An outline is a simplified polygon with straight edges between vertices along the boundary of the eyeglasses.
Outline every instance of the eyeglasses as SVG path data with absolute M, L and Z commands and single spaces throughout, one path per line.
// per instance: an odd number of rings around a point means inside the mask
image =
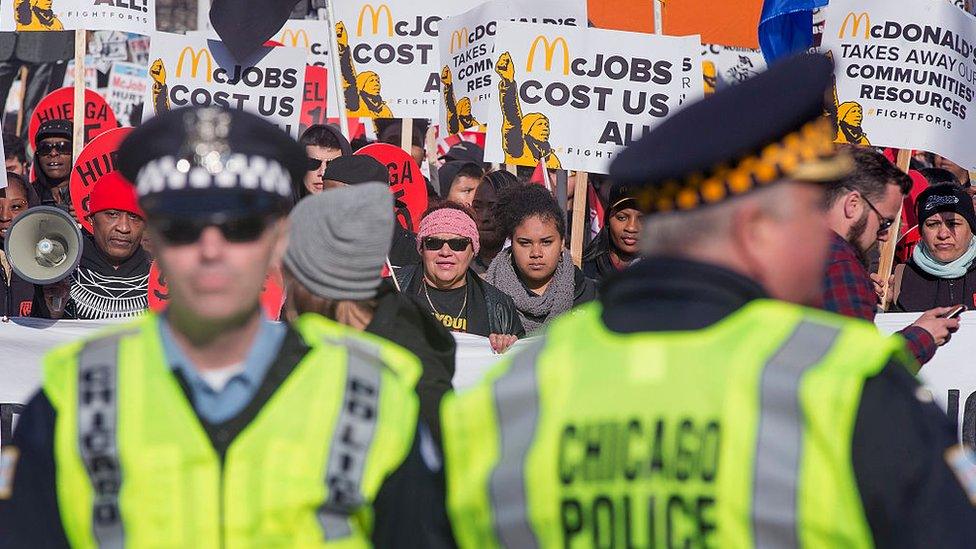
M 317 159 L 309 157 L 307 159 L 307 171 L 317 171 L 321 166 L 323 162 L 321 159 Z
M 63 142 L 52 142 L 42 143 L 38 145 L 37 152 L 38 156 L 45 156 L 55 152 L 59 155 L 68 154 L 71 152 L 72 146 L 71 142 L 61 141 Z
M 263 216 L 245 216 L 235 218 L 225 219 L 218 222 L 209 219 L 197 220 L 158 218 L 154 219 L 151 224 L 160 234 L 167 243 L 174 245 L 187 245 L 198 241 L 204 229 L 210 226 L 216 227 L 228 242 L 239 243 L 253 242 L 260 237 L 271 222 L 272 218 Z
M 895 219 L 885 217 L 862 192 L 848 187 L 843 187 L 850 191 L 857 192 L 869 207 L 879 218 L 879 228 L 877 233 L 881 234 L 889 230 L 895 222 Z
M 453 238 L 449 239 L 445 239 L 433 237 L 425 237 L 423 240 L 424 248 L 429 251 L 440 251 L 446 243 L 452 251 L 459 252 L 464 251 L 471 243 L 471 239 L 466 237 Z

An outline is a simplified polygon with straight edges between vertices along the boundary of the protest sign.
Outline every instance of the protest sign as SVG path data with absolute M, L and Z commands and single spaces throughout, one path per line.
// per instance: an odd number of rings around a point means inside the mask
M 6 30 L 25 31 L 55 31 L 81 29 L 94 30 L 112 30 L 147 35 L 154 33 L 156 29 L 156 0 L 15 0 L 4 5 L 0 20 L 0 27 Z
M 330 89 L 328 69 L 332 66 L 329 51 L 329 26 L 325 20 L 311 20 L 289 19 L 272 39 L 285 46 L 305 49 L 307 57 L 306 64 L 319 68 L 306 73 L 306 102 L 311 88 L 314 88 L 314 94 L 320 97 L 321 104 L 326 104 L 326 90 Z M 338 104 L 328 104 L 328 117 L 338 117 Z M 303 126 L 307 110 L 317 109 L 320 105 L 317 101 L 306 107 L 303 102 Z M 324 115 L 319 117 L 311 124 L 318 124 L 325 123 Z
M 109 74 L 109 81 L 106 96 L 107 101 L 122 125 L 135 125 L 139 122 L 136 110 L 143 102 L 148 88 L 148 70 L 146 66 L 125 62 L 115 62 Z
M 370 156 L 386 166 L 389 171 L 389 186 L 395 200 L 394 206 L 397 219 L 402 226 L 409 231 L 415 232 L 419 226 L 420 220 L 428 205 L 428 199 L 426 183 L 419 167 L 413 157 L 400 148 L 393 145 L 382 143 L 376 143 L 364 147 L 355 153 Z
M 150 39 L 146 36 L 137 36 L 135 37 L 130 37 L 127 42 L 129 53 L 129 60 L 134 63 L 145 66 L 148 65 L 149 57 Z
M 328 94 L 329 87 L 327 68 L 309 65 L 305 69 L 305 75 L 300 120 L 300 134 L 313 125 L 327 123 L 329 115 Z
M 486 122 L 488 126 L 485 161 L 534 167 L 544 160 L 547 168 L 606 173 L 615 154 L 644 135 L 678 108 L 684 102 L 702 97 L 701 46 L 697 36 L 677 37 L 500 21 L 497 25 L 496 43 L 506 45 L 496 49 L 494 69 L 498 77 L 498 96 Z
M 741 82 L 755 76 L 766 69 L 766 62 L 760 50 L 716 45 L 702 45 L 703 69 L 706 94 L 710 93 Z
M 121 127 L 106 131 L 95 138 L 81 151 L 72 168 L 69 181 L 70 195 L 76 216 L 80 223 L 89 233 L 93 232 L 91 224 L 87 219 L 89 212 L 89 197 L 94 184 L 104 175 L 114 171 L 118 148 L 123 140 L 133 128 L 129 127 Z
M 37 145 L 35 139 L 38 128 L 43 121 L 58 119 L 73 120 L 74 89 L 66 87 L 54 91 L 46 96 L 38 103 L 33 112 L 28 127 L 28 139 L 32 149 L 36 151 Z M 86 88 L 85 92 L 84 129 L 84 142 L 90 142 L 92 138 L 110 129 L 119 127 L 114 113 L 103 97 L 95 91 Z
M 440 87 L 437 46 L 439 24 L 443 18 L 463 12 L 479 4 L 479 0 L 387 0 L 377 3 L 367 0 L 336 2 L 334 8 L 340 75 L 343 98 L 349 116 L 368 118 L 437 118 Z
M 586 27 L 586 7 L 582 2 L 553 1 L 528 2 L 498 0 L 489 2 L 461 14 L 450 17 L 441 22 L 439 31 L 440 73 L 442 99 L 440 103 L 440 125 L 451 135 L 468 128 L 478 128 L 489 115 L 495 101 L 495 74 L 493 68 L 496 44 L 496 26 L 498 21 L 517 21 L 577 27 Z
M 88 89 L 98 90 L 98 69 L 95 63 L 95 57 L 91 55 L 85 55 L 84 69 L 85 75 L 84 77 L 85 85 Z M 73 87 L 76 73 L 74 59 L 67 61 L 64 79 L 63 80 L 63 87 Z
M 833 104 L 838 120 L 837 142 L 922 150 L 940 154 L 968 169 L 976 168 L 976 150 L 970 144 L 976 136 L 976 123 L 969 116 L 975 107 L 976 61 L 973 37 L 976 33 L 976 19 L 946 1 L 918 2 L 910 0 L 833 0 L 826 9 L 823 49 L 830 52 L 834 60 L 836 85 Z
M 236 61 L 221 42 L 200 36 L 187 36 L 165 33 L 156 33 L 151 41 L 149 74 L 151 82 L 144 97 L 143 121 L 158 113 L 182 106 L 198 106 L 217 105 L 254 112 L 274 123 L 294 137 L 298 138 L 299 120 L 304 84 L 306 54 L 303 49 L 287 47 L 266 47 L 250 58 L 241 62 Z

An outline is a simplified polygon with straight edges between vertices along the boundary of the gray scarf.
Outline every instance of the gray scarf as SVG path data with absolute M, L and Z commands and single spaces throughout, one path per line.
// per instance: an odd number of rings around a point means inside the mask
M 495 257 L 484 276 L 486 280 L 504 293 L 513 298 L 521 320 L 528 335 L 541 328 L 555 317 L 571 309 L 575 299 L 575 270 L 568 251 L 564 251 L 553 275 L 550 284 L 543 295 L 539 296 L 530 295 L 516 273 L 510 249 L 504 250 Z M 533 319 L 544 318 L 541 322 Z

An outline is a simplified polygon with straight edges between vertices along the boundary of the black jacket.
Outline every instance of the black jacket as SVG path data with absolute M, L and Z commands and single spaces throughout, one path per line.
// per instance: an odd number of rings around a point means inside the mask
M 42 287 L 23 280 L 12 270 L 8 280 L 5 270 L 0 266 L 0 316 L 15 317 L 48 317 L 43 298 Z
M 972 265 L 964 276 L 953 279 L 945 279 L 934 276 L 920 269 L 913 260 L 905 265 L 897 267 L 897 271 L 902 271 L 900 282 L 896 290 L 897 296 L 895 303 L 896 309 L 905 312 L 922 312 L 938 307 L 945 307 L 962 304 L 973 310 L 976 305 L 976 262 Z
M 931 400 L 923 401 L 917 397 L 919 385 L 903 364 L 893 358 L 879 374 L 865 382 L 857 415 L 852 444 L 853 470 L 875 544 L 879 547 L 905 547 L 976 548 L 976 511 L 944 457 L 945 451 L 956 443 L 956 432 L 949 419 Z M 752 281 L 723 268 L 677 259 L 654 258 L 635 265 L 605 283 L 601 290 L 604 323 L 610 330 L 621 333 L 698 330 L 716 323 L 753 300 L 765 297 L 765 291 Z
M 469 269 L 467 279 L 469 283 L 474 285 L 484 295 L 488 313 L 488 322 L 491 334 L 506 334 L 515 335 L 521 338 L 525 336 L 525 330 L 519 318 L 513 299 L 486 281 Z M 423 277 L 420 273 L 421 265 L 414 265 L 401 268 L 396 275 L 400 286 L 407 295 L 412 296 L 417 295 L 423 283 Z
M 417 249 L 416 234 L 405 229 L 397 222 L 394 225 L 394 232 L 388 259 L 393 266 L 400 267 L 419 264 L 421 260 L 420 254 Z
M 7 61 L 20 61 L 28 63 L 47 63 L 62 60 L 72 59 L 74 48 L 74 31 L 46 31 L 44 32 L 0 32 L 0 60 Z
M 28 403 L 14 433 L 13 445 L 19 452 L 13 478 L 13 492 L 10 500 L 0 499 L 0 548 L 41 548 L 68 547 L 58 508 L 54 451 L 56 412 L 44 392 L 40 391 Z M 438 485 L 422 455 L 422 447 L 430 447 L 434 444 L 422 423 L 411 450 L 404 462 L 384 482 L 373 505 L 375 519 L 372 540 L 375 547 L 430 547 L 426 531 L 421 525 L 430 523 L 427 513 L 444 514 L 442 497 L 436 489 Z M 252 400 L 238 415 L 223 423 L 213 424 L 200 420 L 216 452 L 222 459 L 233 441 L 256 416 L 309 350 L 296 331 L 289 329 L 276 359 L 270 368 Z M 190 402 L 192 398 L 187 382 L 177 373 L 177 378 Z M 425 455 L 431 452 L 424 448 Z
M 442 396 L 451 389 L 455 368 L 456 343 L 452 335 L 415 301 L 397 292 L 390 281 L 384 280 L 377 297 L 378 304 L 372 320 L 365 331 L 380 336 L 409 350 L 419 358 L 424 368 L 416 389 L 420 400 L 420 415 L 439 444 L 440 438 L 440 424 L 439 407 Z

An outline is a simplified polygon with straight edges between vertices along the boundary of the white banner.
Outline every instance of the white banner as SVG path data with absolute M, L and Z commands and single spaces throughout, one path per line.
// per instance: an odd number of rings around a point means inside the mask
M 578 27 L 586 27 L 586 4 L 579 1 L 554 0 L 533 2 L 510 0 L 494 0 L 461 14 L 446 19 L 440 23 L 439 40 L 441 78 L 440 125 L 451 135 L 470 128 L 481 129 L 482 121 L 487 119 L 496 99 L 493 67 L 497 21 L 519 21 Z
M 969 169 L 976 169 L 976 149 L 970 145 L 976 137 L 976 124 L 971 117 L 976 114 L 976 47 L 976 18 L 945 1 L 889 0 L 832 0 L 826 9 L 822 51 L 830 51 L 835 63 L 836 86 L 834 100 L 838 121 L 838 142 L 921 150 L 940 154 Z
M 461 13 L 477 5 L 480 0 L 387 0 L 380 2 L 350 0 L 335 3 L 339 63 L 345 103 L 350 116 L 369 118 L 437 118 L 440 98 L 438 27 L 443 18 Z
M 760 50 L 709 44 L 702 47 L 703 67 L 706 93 L 710 93 L 742 82 L 758 74 L 766 69 L 766 62 Z
M 530 166 L 536 166 L 543 158 L 549 169 L 583 170 L 588 172 L 606 174 L 615 154 L 644 135 L 676 110 L 683 102 L 701 98 L 704 94 L 699 36 L 676 37 L 586 28 L 558 27 L 538 24 L 498 22 L 494 70 L 499 76 L 499 95 L 486 122 L 488 126 L 485 161 Z
M 119 122 L 123 126 L 136 126 L 140 121 L 133 118 L 134 111 L 137 106 L 143 103 L 148 90 L 148 70 L 146 66 L 125 62 L 115 62 L 110 70 L 108 87 L 105 97 Z
M 307 20 L 289 19 L 272 39 L 288 47 L 296 47 L 305 50 L 307 56 L 306 63 L 311 66 L 321 67 L 328 72 L 328 90 L 330 95 L 334 95 L 334 86 L 332 82 L 331 57 L 329 53 L 329 27 L 327 22 L 323 20 Z M 330 97 L 327 106 L 327 116 L 334 118 L 339 116 L 338 103 L 335 99 Z
M 148 35 L 156 32 L 156 0 L 50 0 L 46 2 L 35 0 L 14 0 L 10 2 L 4 2 L 3 9 L 0 13 L 0 29 L 22 31 L 55 31 L 80 29 L 117 31 Z
M 143 121 L 161 111 L 188 105 L 203 106 L 215 104 L 254 112 L 274 123 L 294 137 L 298 138 L 299 118 L 304 86 L 306 51 L 300 48 L 286 47 L 272 47 L 264 48 L 245 62 L 239 64 L 220 41 L 207 39 L 201 36 L 187 36 L 160 32 L 154 35 L 150 46 L 149 85 L 147 89 L 143 111 Z

